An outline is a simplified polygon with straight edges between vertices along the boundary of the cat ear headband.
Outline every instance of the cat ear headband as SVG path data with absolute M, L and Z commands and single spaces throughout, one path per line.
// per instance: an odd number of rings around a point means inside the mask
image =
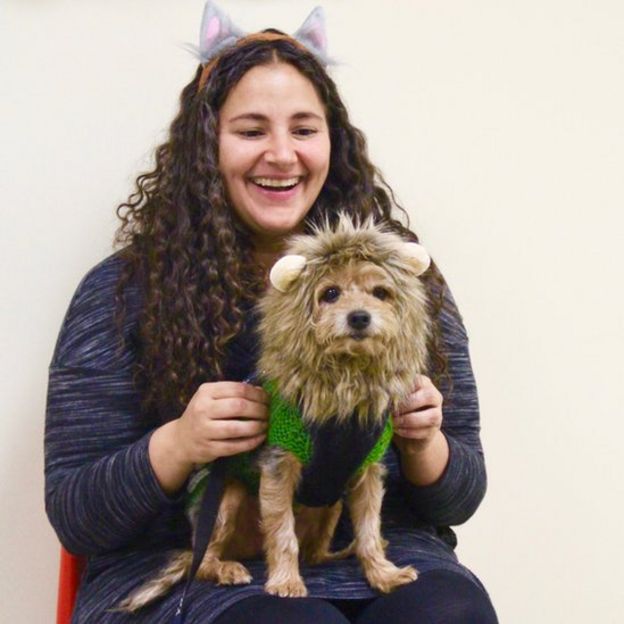
M 264 41 L 287 40 L 314 55 L 324 67 L 332 62 L 327 54 L 327 39 L 325 29 L 324 13 L 322 7 L 316 7 L 293 36 L 269 32 L 263 32 L 247 34 L 232 23 L 231 18 L 210 0 L 205 5 L 201 23 L 199 46 L 196 50 L 200 60 L 204 67 L 199 81 L 198 90 L 203 88 L 221 52 L 229 47 L 243 45 L 253 41 Z

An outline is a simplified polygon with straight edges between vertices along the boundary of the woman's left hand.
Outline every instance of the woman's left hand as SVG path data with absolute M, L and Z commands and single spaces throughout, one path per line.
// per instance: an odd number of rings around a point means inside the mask
M 394 441 L 402 453 L 418 453 L 427 448 L 441 429 L 443 417 L 442 410 L 443 396 L 428 377 L 424 375 L 419 375 L 413 391 L 399 406 L 393 418 L 394 434 Z

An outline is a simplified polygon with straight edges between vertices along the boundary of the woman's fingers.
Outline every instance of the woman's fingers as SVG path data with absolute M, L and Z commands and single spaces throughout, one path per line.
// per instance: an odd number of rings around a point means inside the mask
M 414 439 L 420 439 L 425 438 L 431 435 L 432 430 L 439 429 L 442 422 L 442 412 L 440 408 L 434 407 L 411 413 L 396 416 L 393 422 L 395 433 L 404 437 Z
M 222 455 L 229 455 L 246 451 L 255 448 L 265 439 L 268 420 L 268 395 L 262 388 L 241 382 L 213 382 L 202 384 L 196 391 L 176 425 L 177 447 L 185 461 L 196 463 L 204 463 Z
M 207 427 L 207 438 L 214 440 L 219 440 L 240 439 L 258 436 L 266 432 L 268 425 L 266 420 L 245 420 L 226 419 L 222 420 L 211 420 Z
M 234 455 L 252 450 L 261 444 L 265 440 L 266 436 L 265 434 L 264 434 L 242 439 L 233 439 L 221 441 L 213 441 L 212 446 L 217 457 Z
M 443 396 L 428 377 L 420 375 L 417 382 L 419 384 L 413 392 L 399 405 L 398 414 L 406 414 L 412 412 L 423 410 L 433 407 L 441 407 L 443 402 Z
M 238 419 L 250 419 L 267 420 L 269 398 L 265 391 L 261 388 L 238 382 L 219 382 L 203 384 L 198 390 L 192 401 L 194 410 L 198 412 L 205 418 L 218 420 L 231 418 Z
M 247 419 L 268 420 L 268 406 L 264 403 L 255 402 L 244 398 L 237 397 L 235 398 L 224 398 L 213 400 L 210 406 L 209 413 L 209 418 L 218 420 L 227 419 Z
M 211 382 L 202 384 L 198 389 L 198 394 L 207 396 L 213 399 L 233 398 L 237 397 L 260 403 L 268 404 L 269 400 L 267 393 L 260 387 L 242 382 Z

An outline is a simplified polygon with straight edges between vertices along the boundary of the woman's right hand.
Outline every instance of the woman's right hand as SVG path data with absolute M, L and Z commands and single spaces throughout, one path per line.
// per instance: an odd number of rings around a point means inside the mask
M 183 459 L 194 464 L 203 464 L 223 456 L 229 456 L 254 449 L 265 439 L 268 422 L 268 396 L 262 388 L 240 382 L 215 382 L 202 384 L 192 398 L 182 416 L 176 422 L 176 434 L 179 453 Z
M 268 425 L 268 394 L 261 388 L 240 382 L 213 382 L 202 384 L 198 389 L 181 416 L 157 429 L 150 440 L 149 454 L 153 469 L 163 489 L 170 494 L 178 490 L 183 484 L 195 465 L 211 462 L 219 457 L 232 455 L 254 449 L 264 441 Z

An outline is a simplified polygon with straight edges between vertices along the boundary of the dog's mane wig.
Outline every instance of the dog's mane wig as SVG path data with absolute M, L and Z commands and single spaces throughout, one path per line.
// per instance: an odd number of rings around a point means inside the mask
M 313 235 L 293 237 L 287 253 L 303 256 L 306 260 L 303 270 L 284 292 L 270 288 L 260 302 L 261 317 L 260 328 L 261 352 L 259 368 L 267 378 L 276 380 L 281 394 L 290 402 L 300 405 L 304 419 L 313 417 L 317 423 L 331 418 L 346 419 L 356 410 L 361 420 L 382 417 L 385 409 L 394 407 L 412 390 L 417 374 L 427 372 L 430 327 L 426 290 L 404 249 L 406 242 L 394 232 L 370 219 L 359 225 L 342 215 L 336 227 L 315 228 Z M 382 267 L 396 286 L 393 301 L 399 321 L 399 335 L 384 340 L 384 348 L 373 357 L 367 355 L 327 352 L 315 337 L 313 319 L 316 285 L 327 275 L 338 268 L 364 262 Z

